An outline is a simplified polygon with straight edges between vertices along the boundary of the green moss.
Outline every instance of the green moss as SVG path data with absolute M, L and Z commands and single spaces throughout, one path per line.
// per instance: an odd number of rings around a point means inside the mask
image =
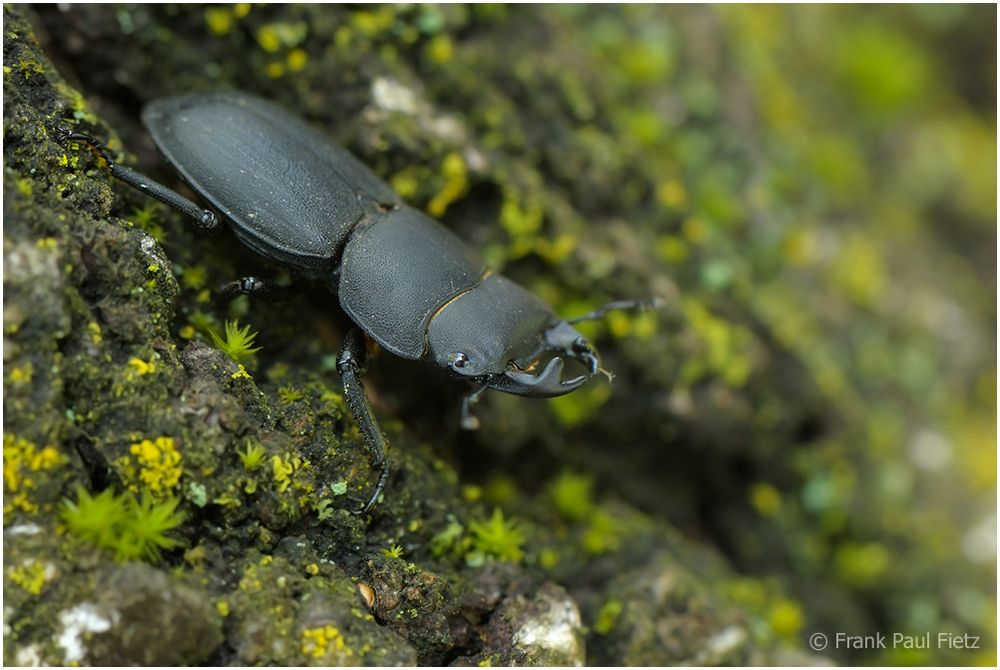
M 593 496 L 593 488 L 594 482 L 592 476 L 566 471 L 549 484 L 548 491 L 553 503 L 560 514 L 564 518 L 571 521 L 579 521 L 587 517 L 592 511 L 594 505 Z
M 403 547 L 397 544 L 393 544 L 388 548 L 383 548 L 381 551 L 382 555 L 387 558 L 396 559 L 400 559 L 403 557 L 404 551 Z
M 267 454 L 266 448 L 259 444 L 248 440 L 243 452 L 237 451 L 237 452 L 245 469 L 249 471 L 257 470 L 262 465 Z
M 491 517 L 487 520 L 474 520 L 469 523 L 469 531 L 472 538 L 472 550 L 465 558 L 471 564 L 478 564 L 488 557 L 503 561 L 519 563 L 524 559 L 524 553 L 522 547 L 526 540 L 526 536 L 515 521 L 505 519 L 503 513 L 499 508 L 495 508 Z
M 278 389 L 278 394 L 280 401 L 284 404 L 291 404 L 302 400 L 305 396 L 302 391 L 291 386 L 283 386 Z
M 604 603 L 598 612 L 597 617 L 594 623 L 594 631 L 600 635 L 608 635 L 613 629 L 624 608 L 623 602 L 613 599 Z
M 440 531 L 431 537 L 429 543 L 429 547 L 432 555 L 436 558 L 440 558 L 448 554 L 459 555 L 463 553 L 461 540 L 464 534 L 465 528 L 456 518 L 453 514 L 449 514 L 447 518 L 447 525 Z
M 214 330 L 210 331 L 212 339 L 216 346 L 234 361 L 240 363 L 248 359 L 262 348 L 253 346 L 257 333 L 250 333 L 250 324 L 240 329 L 237 321 L 225 321 L 225 339 L 219 336 Z
M 120 561 L 140 559 L 152 562 L 159 561 L 161 550 L 180 546 L 181 542 L 167 534 L 184 522 L 184 514 L 177 511 L 178 499 L 172 497 L 157 503 L 147 494 L 138 500 L 130 491 L 116 495 L 110 488 L 93 497 L 84 487 L 77 485 L 75 501 L 64 500 L 60 515 L 70 533 L 94 545 L 114 552 L 115 558 Z
M 589 522 L 581 538 L 582 549 L 588 554 L 597 555 L 616 551 L 620 548 L 623 535 L 623 529 L 617 519 L 604 509 L 598 508 L 591 514 Z

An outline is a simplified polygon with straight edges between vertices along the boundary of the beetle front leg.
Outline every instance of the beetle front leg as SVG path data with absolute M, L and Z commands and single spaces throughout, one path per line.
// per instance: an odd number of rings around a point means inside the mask
M 609 312 L 619 310 L 633 310 L 642 311 L 648 309 L 655 309 L 663 306 L 663 301 L 657 297 L 647 299 L 619 301 L 610 302 L 586 314 L 577 317 L 565 319 L 566 323 L 573 324 L 591 320 L 599 319 Z
M 360 330 L 355 328 L 347 334 L 337 360 L 337 368 L 343 381 L 345 396 L 354 418 L 363 434 L 370 453 L 373 468 L 382 468 L 374 493 L 357 514 L 365 514 L 371 510 L 385 486 L 390 473 L 390 461 L 386 454 L 386 443 L 379 427 L 360 379 L 365 370 L 367 357 L 363 335 Z
M 82 133 L 67 131 L 60 136 L 62 141 L 77 141 L 88 145 L 99 157 L 105 161 L 112 176 L 147 195 L 153 197 L 194 220 L 201 228 L 212 229 L 218 227 L 218 219 L 212 211 L 200 207 L 192 201 L 173 190 L 127 167 L 115 162 L 101 142 L 92 136 Z
M 489 386 L 484 384 L 470 393 L 462 399 L 460 414 L 460 425 L 463 430 L 474 431 L 480 427 L 480 421 L 471 411 L 471 407 L 479 401 L 483 393 Z

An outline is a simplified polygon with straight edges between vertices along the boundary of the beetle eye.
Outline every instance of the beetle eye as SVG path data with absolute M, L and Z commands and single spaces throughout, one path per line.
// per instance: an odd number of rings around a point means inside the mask
M 465 354 L 460 352 L 456 352 L 449 356 L 449 361 L 453 367 L 458 368 L 463 368 L 467 366 L 470 362 L 469 357 Z

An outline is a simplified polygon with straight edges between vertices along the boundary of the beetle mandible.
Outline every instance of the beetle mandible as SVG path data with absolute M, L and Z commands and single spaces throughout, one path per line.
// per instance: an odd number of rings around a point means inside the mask
M 326 286 L 337 295 L 341 307 L 357 326 L 347 334 L 337 360 L 346 398 L 369 448 L 373 467 L 382 469 L 374 491 L 359 513 L 369 512 L 382 492 L 391 470 L 385 442 L 360 380 L 368 359 L 363 334 L 402 358 L 430 361 L 471 383 L 473 390 L 462 400 L 462 427 L 474 428 L 479 424 L 469 409 L 487 388 L 534 398 L 553 398 L 577 389 L 600 370 L 595 350 L 571 324 L 599 317 L 611 309 L 643 308 L 657 301 L 617 301 L 576 319 L 561 319 L 537 297 L 506 277 L 490 272 L 479 257 L 446 227 L 410 206 L 354 156 L 276 104 L 238 92 L 216 92 L 167 98 L 151 102 L 143 111 L 143 122 L 158 148 L 184 180 L 228 221 L 237 238 L 260 255 Z M 182 212 L 206 230 L 220 225 L 217 216 L 169 188 L 113 161 L 104 146 L 91 135 L 67 131 L 62 139 L 87 143 L 106 161 L 112 176 Z M 255 293 L 267 285 L 255 277 L 247 277 L 230 284 L 236 292 Z M 582 374 L 563 380 L 564 355 L 582 364 Z

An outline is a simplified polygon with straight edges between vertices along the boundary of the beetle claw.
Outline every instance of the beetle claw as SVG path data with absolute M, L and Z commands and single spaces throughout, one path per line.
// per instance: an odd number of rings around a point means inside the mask
M 588 376 L 583 375 L 567 381 L 560 381 L 564 361 L 559 356 L 551 360 L 542 372 L 537 375 L 515 369 L 509 369 L 489 385 L 494 389 L 517 395 L 540 398 L 561 396 L 578 388 L 587 380 Z

